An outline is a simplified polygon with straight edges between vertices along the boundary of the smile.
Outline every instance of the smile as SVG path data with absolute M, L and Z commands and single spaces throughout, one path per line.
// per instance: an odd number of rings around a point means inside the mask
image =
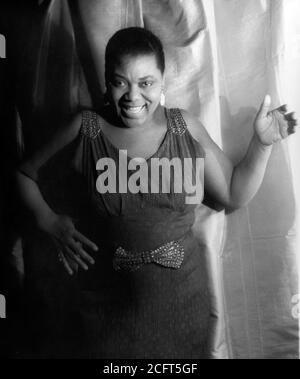
M 122 106 L 122 109 L 125 110 L 126 113 L 134 114 L 138 114 L 142 112 L 146 106 L 147 105 L 143 105 L 143 106 L 136 107 L 126 106 Z

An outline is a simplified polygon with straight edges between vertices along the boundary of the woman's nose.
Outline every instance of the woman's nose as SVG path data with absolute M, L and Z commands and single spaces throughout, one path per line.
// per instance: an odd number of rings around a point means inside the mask
M 139 99 L 140 98 L 140 94 L 139 87 L 137 86 L 130 86 L 126 95 L 128 101 L 134 102 L 134 101 Z

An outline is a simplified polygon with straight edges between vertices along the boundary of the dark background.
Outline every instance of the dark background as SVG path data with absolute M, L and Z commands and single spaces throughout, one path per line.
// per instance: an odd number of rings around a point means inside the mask
M 0 33 L 6 38 L 6 59 L 0 59 L 0 243 L 0 293 L 6 297 L 7 305 L 7 319 L 0 319 L 0 353 L 3 357 L 10 356 L 17 353 L 17 346 L 20 336 L 20 314 L 22 310 L 22 303 L 23 299 L 21 282 L 22 278 L 18 270 L 14 253 L 18 239 L 18 221 L 16 200 L 14 194 L 14 171 L 21 159 L 24 151 L 23 146 L 24 141 L 22 135 L 21 119 L 25 116 L 24 109 L 30 110 L 30 98 L 26 105 L 21 92 L 26 89 L 26 70 L 30 68 L 30 57 L 28 53 L 28 40 L 34 37 L 35 31 L 42 16 L 42 8 L 38 6 L 38 1 L 18 1 L 10 0 L 0 2 Z
M 50 1 L 14 1 L 0 1 L 0 33 L 6 37 L 6 58 L 0 60 L 0 239 L 1 243 L 0 260 L 0 293 L 6 297 L 7 307 L 7 319 L 0 319 L 0 358 L 46 358 L 71 354 L 73 341 L 68 344 L 69 331 L 73 328 L 72 323 L 65 324 L 65 315 L 72 310 L 72 301 L 73 285 L 57 260 L 57 252 L 47 237 L 35 230 L 27 240 L 23 238 L 24 226 L 26 233 L 33 230 L 27 230 L 30 221 L 19 206 L 14 187 L 14 173 L 20 162 L 28 156 L 46 141 L 60 127 L 62 122 L 74 110 L 66 106 L 61 88 L 61 83 L 70 71 L 68 64 L 57 50 L 57 45 L 64 53 L 74 47 L 61 29 L 57 30 L 58 39 L 53 40 L 48 52 L 49 64 L 53 70 L 51 77 L 47 77 L 47 96 L 41 101 L 40 94 L 35 94 L 35 87 L 39 54 L 43 51 L 41 47 L 42 34 L 45 24 L 45 18 Z M 73 184 L 62 164 L 58 167 L 54 164 L 44 182 L 45 195 L 54 196 L 53 201 L 65 203 L 72 200 L 71 192 L 76 197 Z M 66 183 L 73 188 L 66 197 L 68 191 Z M 56 192 L 57 182 L 62 190 Z M 58 342 L 56 335 L 62 336 Z M 73 320 L 73 313 L 69 319 Z

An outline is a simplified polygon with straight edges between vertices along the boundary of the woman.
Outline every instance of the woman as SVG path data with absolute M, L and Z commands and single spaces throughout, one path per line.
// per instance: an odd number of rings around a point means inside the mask
M 273 145 L 295 132 L 296 121 L 284 106 L 270 112 L 271 99 L 267 95 L 256 117 L 253 137 L 244 159 L 235 167 L 210 137 L 199 121 L 182 109 L 164 109 L 164 83 L 165 59 L 162 44 L 156 36 L 142 28 L 130 28 L 117 32 L 109 42 L 106 51 L 106 105 L 101 118 L 96 112 L 84 111 L 74 117 L 49 144 L 21 166 L 17 175 L 19 190 L 23 202 L 33 215 L 38 228 L 48 234 L 59 246 L 59 258 L 68 273 L 74 276 L 79 286 L 77 311 L 81 327 L 76 331 L 78 338 L 78 350 L 75 356 L 99 358 L 208 358 L 210 301 L 206 264 L 203 250 L 191 231 L 194 220 L 194 209 L 203 199 L 203 189 L 226 208 L 236 209 L 245 205 L 254 197 L 262 182 Z M 70 164 L 83 180 L 94 214 L 93 227 L 84 234 L 77 229 L 69 216 L 57 214 L 44 200 L 38 185 L 40 169 L 54 156 L 70 145 L 72 151 Z M 154 166 L 162 162 L 173 169 L 168 171 Z

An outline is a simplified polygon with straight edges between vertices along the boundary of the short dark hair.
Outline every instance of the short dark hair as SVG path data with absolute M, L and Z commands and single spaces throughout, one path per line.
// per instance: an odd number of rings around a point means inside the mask
M 156 59 L 158 67 L 163 74 L 165 70 L 165 56 L 162 43 L 158 37 L 148 30 L 138 27 L 133 27 L 129 28 L 123 29 L 115 33 L 109 41 L 106 48 L 105 59 L 105 75 L 106 83 L 108 84 L 113 70 L 116 65 L 120 63 L 121 59 L 127 56 L 154 55 Z

